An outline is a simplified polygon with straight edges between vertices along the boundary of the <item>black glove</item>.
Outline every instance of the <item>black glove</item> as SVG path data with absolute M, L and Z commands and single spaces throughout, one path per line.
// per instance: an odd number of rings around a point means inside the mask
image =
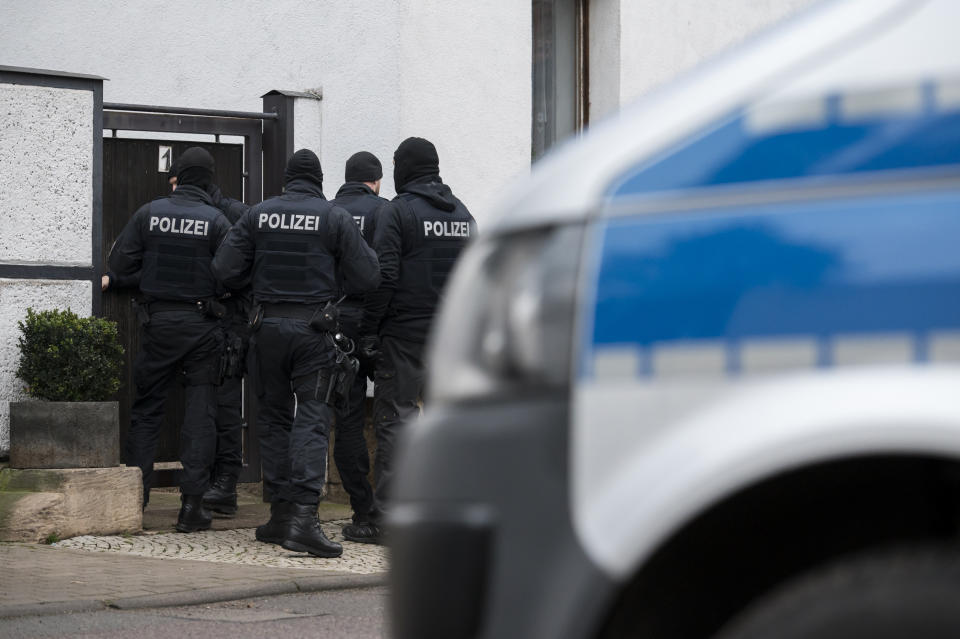
M 380 354 L 380 341 L 378 335 L 368 335 L 361 337 L 359 342 L 360 354 L 363 358 L 374 362 Z

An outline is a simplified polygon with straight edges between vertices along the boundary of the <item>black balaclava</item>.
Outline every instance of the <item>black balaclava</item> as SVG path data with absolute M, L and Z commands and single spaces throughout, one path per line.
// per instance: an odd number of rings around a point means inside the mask
M 179 156 L 175 163 L 177 170 L 177 186 L 196 186 L 204 190 L 213 181 L 214 160 L 210 153 L 201 147 L 190 147 Z
M 347 160 L 345 168 L 345 182 L 375 182 L 382 178 L 382 165 L 375 155 L 366 151 L 361 151 L 354 154 Z
M 289 160 L 284 173 L 284 183 L 289 184 L 292 180 L 300 178 L 307 179 L 315 183 L 319 186 L 322 186 L 323 175 L 320 162 L 316 154 L 312 151 L 308 149 L 302 149 L 295 152 Z
M 395 187 L 398 191 L 409 182 L 415 179 L 428 176 L 439 176 L 439 160 L 435 146 L 427 140 L 419 137 L 410 137 L 403 141 L 398 147 L 394 155 L 394 179 Z

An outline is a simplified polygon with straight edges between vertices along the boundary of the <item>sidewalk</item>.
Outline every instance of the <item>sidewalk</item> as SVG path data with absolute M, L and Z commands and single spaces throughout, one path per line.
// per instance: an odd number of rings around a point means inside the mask
M 343 541 L 340 530 L 350 515 L 349 506 L 321 503 L 320 517 L 327 536 L 344 544 L 344 557 L 324 560 L 255 541 L 254 528 L 269 517 L 269 506 L 250 495 L 242 496 L 237 518 L 215 519 L 212 530 L 189 534 L 172 532 L 179 503 L 176 493 L 154 493 L 144 517 L 144 534 L 128 536 L 85 536 L 61 541 L 49 546 L 34 544 L 0 544 L 0 566 L 4 566 L 0 586 L 0 618 L 25 615 L 97 610 L 109 607 L 124 609 L 197 604 L 287 593 L 374 586 L 385 582 L 387 561 L 384 547 Z

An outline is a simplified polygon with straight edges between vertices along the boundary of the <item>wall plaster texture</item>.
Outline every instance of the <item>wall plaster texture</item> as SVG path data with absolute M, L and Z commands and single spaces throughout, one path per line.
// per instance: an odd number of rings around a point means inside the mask
M 19 361 L 18 339 L 20 334 L 17 322 L 25 318 L 27 308 L 31 306 L 34 310 L 69 309 L 83 317 L 90 316 L 92 291 L 90 281 L 70 281 L 5 279 L 0 278 L 0 455 L 6 455 L 9 451 L 9 402 L 24 399 L 23 383 L 15 374 Z
M 38 0 L 6 4 L 0 24 L 0 58 L 5 64 L 89 73 L 110 78 L 104 85 L 104 101 L 258 111 L 262 109 L 261 95 L 272 89 L 307 91 L 323 87 L 321 140 L 313 133 L 297 133 L 297 141 L 316 150 L 324 166 L 326 195 L 333 196 L 342 182 L 344 161 L 357 150 L 369 150 L 379 157 L 385 169 L 382 195 L 393 197 L 392 155 L 399 142 L 412 135 L 430 138 L 438 147 L 443 178 L 474 213 L 482 229 L 487 210 L 507 182 L 529 172 L 531 99 L 531 12 L 529 3 L 512 0 L 358 0 L 354 2 L 307 2 L 287 0 L 272 2 L 197 3 L 190 0 L 146 3 L 135 0 Z
M 654 88 L 661 85 L 764 28 L 784 19 L 813 4 L 815 0 L 675 0 L 668 2 L 657 0 L 620 0 L 620 104 L 625 105 Z
M 0 262 L 90 266 L 92 259 L 92 185 L 93 95 L 91 91 L 8 84 L 0 84 L 0 216 L 5 221 L 0 227 Z

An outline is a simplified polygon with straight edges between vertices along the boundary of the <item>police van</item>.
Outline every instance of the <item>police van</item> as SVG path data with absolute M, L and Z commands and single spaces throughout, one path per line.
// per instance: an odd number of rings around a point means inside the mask
M 426 415 L 409 429 L 395 486 L 392 535 L 392 618 L 398 638 L 639 638 L 674 639 L 960 637 L 960 30 L 960 3 L 955 0 L 853 0 L 822 4 L 658 92 L 536 165 L 531 178 L 507 197 L 500 220 L 465 252 L 449 287 L 432 342 Z

